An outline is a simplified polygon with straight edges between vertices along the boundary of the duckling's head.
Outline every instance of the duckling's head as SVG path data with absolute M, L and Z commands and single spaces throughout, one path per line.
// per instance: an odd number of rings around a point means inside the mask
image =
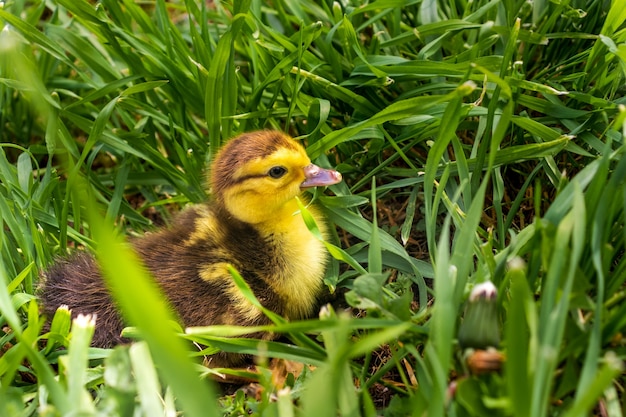
M 333 185 L 341 181 L 341 174 L 336 171 L 321 168 L 311 163 L 303 147 L 289 136 L 277 131 L 258 131 L 244 134 L 232 139 L 221 149 L 212 165 L 210 181 L 214 198 L 229 214 L 241 221 L 252 224 L 259 224 L 294 211 L 295 199 L 304 188 Z

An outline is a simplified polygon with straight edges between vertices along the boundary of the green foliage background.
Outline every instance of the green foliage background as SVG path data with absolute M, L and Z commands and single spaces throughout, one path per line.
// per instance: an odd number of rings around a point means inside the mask
M 0 242 L 0 415 L 159 415 L 180 411 L 187 415 L 353 415 L 565 416 L 624 415 L 625 239 L 624 83 L 626 72 L 626 10 L 620 0 L 481 0 L 273 1 L 247 0 L 231 2 L 155 1 L 18 0 L 0 3 L 0 204 L 3 233 Z M 325 279 L 330 291 L 367 315 L 358 319 L 327 307 L 317 319 L 290 324 L 275 316 L 270 330 L 284 334 L 290 341 L 262 344 L 239 337 L 249 329 L 216 326 L 188 330 L 170 329 L 167 309 L 123 245 L 123 236 L 152 229 L 151 218 L 167 219 L 182 206 L 206 199 L 202 173 L 221 143 L 238 133 L 261 128 L 281 129 L 305 141 L 314 162 L 339 169 L 346 181 L 316 196 L 337 232 L 327 244 L 333 259 Z M 49 332 L 43 331 L 35 294 L 40 269 L 79 246 L 94 249 L 124 312 L 146 340 L 130 347 L 104 351 L 88 347 L 93 324 L 85 319 L 71 324 L 67 311 L 57 312 Z M 265 390 L 259 399 L 219 395 L 206 377 L 218 371 L 203 367 L 188 340 L 219 349 L 294 360 L 316 366 L 277 392 L 263 366 L 258 377 Z M 488 279 L 499 289 L 497 322 L 502 329 L 501 350 L 507 358 L 502 372 L 470 375 L 456 335 L 469 289 Z M 253 298 L 243 281 L 234 276 L 243 291 Z M 377 396 L 382 388 L 393 395 Z

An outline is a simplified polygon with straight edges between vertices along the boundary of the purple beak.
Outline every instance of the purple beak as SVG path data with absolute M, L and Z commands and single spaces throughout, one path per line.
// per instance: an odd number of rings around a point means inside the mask
M 304 171 L 306 179 L 300 186 L 300 188 L 307 188 L 321 186 L 327 186 L 331 185 L 336 184 L 342 181 L 342 175 L 337 171 L 329 169 L 325 169 L 313 164 L 311 164 L 304 167 Z

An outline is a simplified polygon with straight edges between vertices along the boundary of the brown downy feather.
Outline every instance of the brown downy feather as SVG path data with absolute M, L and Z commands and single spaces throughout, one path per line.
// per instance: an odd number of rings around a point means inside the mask
M 132 242 L 133 246 L 167 298 L 168 302 L 186 327 L 216 324 L 234 324 L 248 326 L 262 325 L 271 323 L 264 315 L 259 314 L 252 320 L 243 319 L 237 309 L 226 301 L 230 297 L 224 292 L 228 287 L 226 279 L 208 283 L 200 277 L 204 264 L 198 261 L 217 251 L 216 244 L 209 239 L 197 241 L 190 245 L 187 239 L 193 233 L 198 215 L 198 206 L 182 212 L 171 228 L 148 234 Z M 80 253 L 53 265 L 45 274 L 40 298 L 44 307 L 44 314 L 51 318 L 59 306 L 65 304 L 71 309 L 73 318 L 79 314 L 97 314 L 97 324 L 92 346 L 109 348 L 130 341 L 121 337 L 121 332 L 125 325 L 105 285 L 96 261 L 90 254 Z M 281 315 L 283 302 L 256 274 L 255 269 L 262 268 L 266 270 L 281 268 L 278 263 L 267 262 L 271 259 L 277 259 L 275 248 L 263 241 L 249 225 L 229 219 L 227 223 L 225 241 L 230 254 L 235 256 L 224 260 L 235 266 L 251 287 L 262 305 Z M 234 355 L 220 355 L 212 358 L 211 366 L 218 367 L 239 365 L 244 358 Z M 269 335 L 254 334 L 249 337 L 263 338 Z M 250 257 L 250 253 L 256 253 L 256 257 Z M 213 258 L 216 263 L 222 260 Z
M 222 193 L 230 187 L 236 187 L 251 178 L 256 182 L 259 174 L 235 177 L 232 173 L 251 161 L 257 160 L 284 148 L 297 153 L 296 157 L 308 159 L 299 145 L 289 138 L 278 132 L 259 132 L 233 139 L 218 156 L 213 166 L 212 181 L 215 197 L 212 202 L 191 207 L 178 215 L 171 227 L 147 234 L 131 243 L 156 281 L 184 326 L 202 326 L 216 324 L 231 324 L 249 326 L 269 324 L 269 320 L 240 295 L 225 267 L 228 263 L 238 270 L 263 306 L 290 319 L 304 318 L 314 313 L 317 297 L 321 291 L 324 259 L 308 259 L 305 252 L 291 250 L 285 246 L 294 243 L 293 236 L 286 239 L 284 230 L 294 229 L 306 242 L 306 249 L 313 248 L 315 253 L 321 253 L 320 244 L 306 230 L 299 216 L 285 219 L 287 226 L 274 233 L 261 232 L 259 228 L 236 218 L 227 210 L 221 200 Z M 80 253 L 67 259 L 61 260 L 44 273 L 40 293 L 44 314 L 51 319 L 59 305 L 68 305 L 74 317 L 78 314 L 96 314 L 97 318 L 93 346 L 108 347 L 127 342 L 120 335 L 124 324 L 107 290 L 96 262 L 90 254 Z M 285 288 L 294 288 L 293 280 L 302 278 L 287 276 L 285 271 L 302 271 L 312 276 L 301 282 L 307 282 L 304 293 L 291 295 L 292 291 L 281 291 Z M 239 366 L 244 359 L 241 355 L 219 354 L 211 358 L 211 366 Z M 270 338 L 270 334 L 255 334 L 251 337 Z M 305 304 L 293 309 L 293 302 Z

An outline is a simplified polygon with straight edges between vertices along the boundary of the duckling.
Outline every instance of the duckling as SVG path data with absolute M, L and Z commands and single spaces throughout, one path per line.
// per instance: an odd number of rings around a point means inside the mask
M 301 216 L 296 199 L 305 188 L 333 185 L 341 181 L 341 173 L 312 164 L 303 147 L 288 135 L 275 131 L 261 131 L 243 134 L 227 142 L 218 153 L 210 170 L 210 186 L 212 197 L 207 203 L 196 205 L 184 210 L 176 217 L 171 226 L 133 240 L 131 244 L 155 279 L 184 326 L 200 326 L 223 324 L 252 326 L 268 324 L 269 320 L 236 287 L 227 268 L 230 264 L 240 273 L 263 306 L 290 320 L 307 318 L 314 314 L 322 287 L 326 256 L 323 244 L 309 232 Z M 88 253 L 79 253 L 67 259 L 60 260 L 43 274 L 41 295 L 44 313 L 50 318 L 60 305 L 67 305 L 74 314 L 96 314 L 97 318 L 93 346 L 108 347 L 127 342 L 120 334 L 124 324 L 105 286 L 95 259 Z M 211 366 L 238 366 L 246 359 L 237 355 L 219 354 L 211 358 Z M 309 209 L 324 234 L 325 230 L 321 212 L 312 205 Z M 251 337 L 272 338 L 270 334 L 256 334 Z

